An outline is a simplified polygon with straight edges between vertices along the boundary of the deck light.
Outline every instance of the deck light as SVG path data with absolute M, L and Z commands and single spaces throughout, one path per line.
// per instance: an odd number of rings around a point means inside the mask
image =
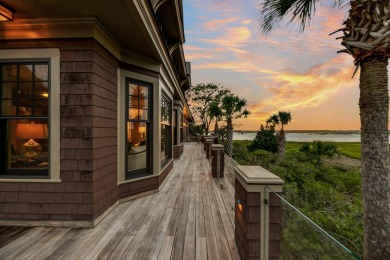
M 243 211 L 243 205 L 241 204 L 241 200 L 236 200 L 236 203 L 238 208 L 242 213 Z
M 6 5 L 4 3 L 0 2 L 0 21 L 13 21 L 14 19 L 14 13 L 15 11 Z

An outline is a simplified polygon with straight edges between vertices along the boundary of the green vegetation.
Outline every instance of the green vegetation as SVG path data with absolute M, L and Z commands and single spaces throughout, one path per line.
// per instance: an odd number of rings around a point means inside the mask
M 338 146 L 331 142 L 315 141 L 311 142 L 313 143 L 306 143 L 301 146 L 300 151 L 304 153 L 306 156 L 308 158 L 317 165 L 317 166 L 322 164 L 323 163 L 323 159 L 326 157 L 330 158 L 336 155 L 339 155 Z
M 361 173 L 359 168 L 339 165 L 335 166 L 325 162 L 318 165 L 315 160 L 313 162 L 311 155 L 306 154 L 300 150 L 304 143 L 292 142 L 287 142 L 285 155 L 281 156 L 264 150 L 249 151 L 248 146 L 252 144 L 252 141 L 234 141 L 234 147 L 233 158 L 239 163 L 245 165 L 260 165 L 275 174 L 281 177 L 285 182 L 283 197 L 330 234 L 349 248 L 361 254 L 362 250 L 363 224 L 363 210 L 361 186 Z M 342 146 L 338 148 L 345 153 L 351 152 L 348 145 Z M 293 228 L 297 228 L 296 223 L 290 227 L 287 233 L 291 235 Z M 289 246 L 296 246 L 293 241 Z

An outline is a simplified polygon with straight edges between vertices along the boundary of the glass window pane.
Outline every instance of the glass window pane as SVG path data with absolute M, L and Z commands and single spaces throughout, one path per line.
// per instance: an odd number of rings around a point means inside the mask
M 48 65 L 46 64 L 42 65 L 34 65 L 34 76 L 35 76 L 34 80 L 37 81 L 48 81 Z
M 139 86 L 139 96 L 141 97 L 148 98 L 148 87 L 143 86 Z
M 22 168 L 27 169 L 44 169 L 49 167 L 49 158 L 48 149 L 49 145 L 48 132 L 48 120 L 37 120 L 33 122 L 24 119 L 20 120 L 8 120 L 6 126 L 6 141 L 3 148 L 1 149 L 5 151 L 5 169 L 18 169 Z
M 33 79 L 32 69 L 33 65 L 20 65 L 19 70 L 19 81 L 32 81 Z
M 48 116 L 48 99 L 39 99 L 34 101 L 34 115 L 37 116 Z
M 19 116 L 26 116 L 33 115 L 33 99 L 20 99 L 19 102 Z
M 148 110 L 146 109 L 139 109 L 139 119 L 142 120 L 148 120 Z
M 34 97 L 37 98 L 48 98 L 49 95 L 48 90 L 48 86 L 47 82 L 37 82 L 39 83 L 35 83 L 34 88 Z
M 3 99 L 1 102 L 2 102 L 2 115 L 5 116 L 15 116 L 17 111 L 16 110 L 16 104 L 12 104 L 12 100 L 8 99 L 8 100 Z
M 17 65 L 3 65 L 2 73 L 2 77 L 3 81 L 16 81 L 17 79 Z
M 133 84 L 129 84 L 129 95 L 134 96 L 139 96 L 140 88 L 140 86 Z
M 143 108 L 147 109 L 148 107 L 148 99 L 144 98 L 145 97 L 140 97 L 139 100 L 139 108 Z
M 137 108 L 129 108 L 129 119 L 133 120 L 137 120 L 139 119 L 138 114 L 139 113 Z
M 148 149 L 147 140 L 147 124 L 143 122 L 128 122 L 127 125 L 128 147 L 128 156 L 127 160 L 128 164 L 128 170 L 134 170 L 143 169 L 147 168 L 147 147 Z
M 33 96 L 32 95 L 32 91 L 33 87 L 32 82 L 20 82 L 19 85 L 19 97 L 24 98 Z
M 18 94 L 17 83 L 13 83 L 15 82 L 11 83 L 3 83 L 2 86 L 2 98 L 16 98 Z

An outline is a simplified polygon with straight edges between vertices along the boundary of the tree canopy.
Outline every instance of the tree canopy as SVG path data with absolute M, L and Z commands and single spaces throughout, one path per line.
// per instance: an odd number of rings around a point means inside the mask
M 190 109 L 196 121 L 200 121 L 207 135 L 212 118 L 210 111 L 210 107 L 214 104 L 220 104 L 223 97 L 231 93 L 231 91 L 223 86 L 212 83 L 201 83 L 192 87 L 186 92 L 186 96 L 189 100 L 190 105 Z

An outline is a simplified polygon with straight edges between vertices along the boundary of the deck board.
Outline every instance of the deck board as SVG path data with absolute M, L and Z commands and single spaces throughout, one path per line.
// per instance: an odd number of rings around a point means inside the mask
M 56 228 L 52 227 L 38 228 L 0 227 L 0 259 L 20 258 L 27 259 L 213 259 L 239 259 L 238 253 L 234 240 L 234 212 L 231 208 L 234 204 L 234 188 L 229 180 L 217 180 L 211 177 L 210 163 L 205 157 L 203 146 L 199 143 L 185 143 L 183 154 L 180 159 L 174 161 L 174 167 L 159 192 L 119 204 L 114 210 L 93 229 L 72 228 Z

